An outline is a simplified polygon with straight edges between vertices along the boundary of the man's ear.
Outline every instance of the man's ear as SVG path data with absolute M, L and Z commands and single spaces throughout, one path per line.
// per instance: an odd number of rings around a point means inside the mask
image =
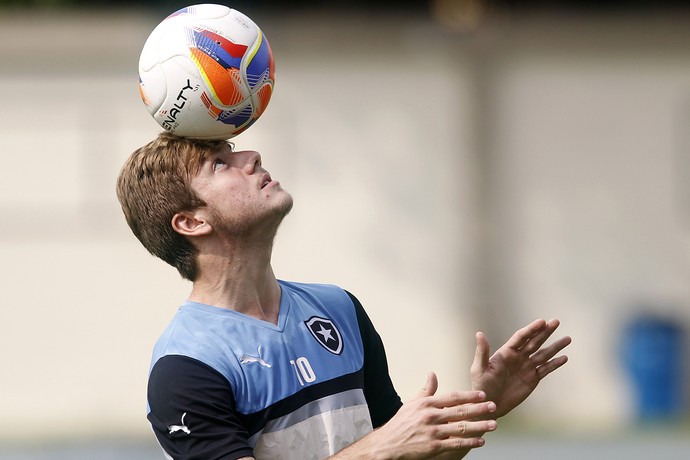
M 212 229 L 208 222 L 193 213 L 181 212 L 174 215 L 171 222 L 173 229 L 178 233 L 185 236 L 200 236 L 209 234 Z

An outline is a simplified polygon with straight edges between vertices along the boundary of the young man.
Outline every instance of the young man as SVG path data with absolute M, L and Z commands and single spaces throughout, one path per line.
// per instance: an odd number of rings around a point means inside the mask
M 495 419 L 513 409 L 534 390 L 540 379 L 567 362 L 565 356 L 554 357 L 571 341 L 567 336 L 543 348 L 559 322 L 539 320 L 520 330 L 490 358 L 487 339 L 478 332 L 475 360 L 471 370 L 473 390 L 436 395 L 437 379 L 432 372 L 418 397 L 403 405 L 391 382 L 382 341 L 356 297 L 337 286 L 277 281 L 271 266 L 272 246 L 278 227 L 293 205 L 293 199 L 263 167 L 258 152 L 234 150 L 226 141 L 191 141 L 165 133 L 133 153 L 121 170 L 117 185 L 118 197 L 133 233 L 150 252 L 178 269 L 181 275 L 193 283 L 191 293 L 155 346 L 148 384 L 149 419 L 157 439 L 170 459 L 323 459 L 462 458 L 470 449 L 484 445 L 483 434 L 496 428 Z

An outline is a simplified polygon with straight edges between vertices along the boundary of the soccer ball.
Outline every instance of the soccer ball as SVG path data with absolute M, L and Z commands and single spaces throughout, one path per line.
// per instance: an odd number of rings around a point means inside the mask
M 222 5 L 204 4 L 183 8 L 164 19 L 151 33 L 144 45 L 139 60 L 139 79 L 140 95 L 149 112 L 162 128 L 175 135 L 197 139 L 228 139 L 242 132 L 252 125 L 265 110 L 273 91 L 275 72 L 273 53 L 268 42 L 259 27 L 246 15 Z

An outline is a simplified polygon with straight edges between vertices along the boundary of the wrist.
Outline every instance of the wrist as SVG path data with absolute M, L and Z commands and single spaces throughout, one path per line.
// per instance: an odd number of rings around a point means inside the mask
M 375 430 L 365 436 L 351 445 L 346 447 L 329 458 L 332 460 L 391 460 L 395 457 L 384 454 L 388 450 L 381 444 L 384 444 Z

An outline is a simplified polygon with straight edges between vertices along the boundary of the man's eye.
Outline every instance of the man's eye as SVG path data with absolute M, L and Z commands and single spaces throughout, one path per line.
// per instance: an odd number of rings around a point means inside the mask
M 225 162 L 223 160 L 219 159 L 215 159 L 213 162 L 212 166 L 213 170 L 216 170 L 225 165 Z

